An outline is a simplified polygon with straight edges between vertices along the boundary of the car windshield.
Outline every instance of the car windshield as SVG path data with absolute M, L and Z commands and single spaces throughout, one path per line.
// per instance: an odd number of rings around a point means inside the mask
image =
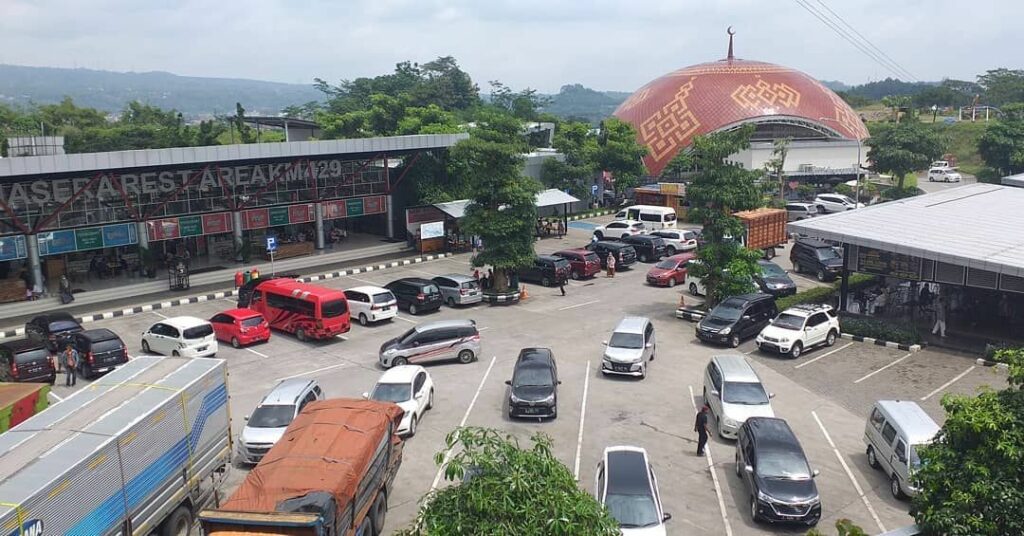
M 661 261 L 654 266 L 661 269 L 674 269 L 678 266 L 678 261 L 670 258 L 668 258 Z
M 322 303 L 321 307 L 322 317 L 325 318 L 334 318 L 343 315 L 347 310 L 347 304 L 346 300 L 340 299 L 338 300 L 333 300 Z
M 799 330 L 803 328 L 805 317 L 800 316 L 787 313 L 781 313 L 776 319 L 772 321 L 772 326 L 783 329 L 794 330 Z
M 295 405 L 264 405 L 258 407 L 249 418 L 248 422 L 248 426 L 259 428 L 281 428 L 286 427 L 293 421 L 295 410 Z
M 605 497 L 605 504 L 613 518 L 617 520 L 621 528 L 637 528 L 657 525 L 660 521 L 653 498 L 649 495 L 619 494 L 610 494 Z
M 609 342 L 609 347 L 632 349 L 640 349 L 644 347 L 643 337 L 641 334 L 617 332 L 614 332 Z
M 768 397 L 760 383 L 744 382 L 730 382 L 726 381 L 723 386 L 723 402 L 732 404 L 751 405 L 763 405 L 769 402 Z
M 400 341 L 402 343 L 407 343 L 412 341 L 412 339 L 416 334 L 416 328 L 411 328 L 407 331 L 396 340 Z
M 185 340 L 194 340 L 201 339 L 213 334 L 213 329 L 211 324 L 205 324 L 197 326 L 191 328 L 185 329 L 183 335 Z
M 792 480 L 805 480 L 811 478 L 810 469 L 802 453 L 795 449 L 762 449 L 757 454 L 757 470 L 762 478 Z
M 123 348 L 123 345 L 120 340 L 115 338 L 116 339 L 109 339 L 94 341 L 91 348 L 93 352 L 99 353 L 100 352 L 106 352 L 119 350 Z
M 411 398 L 411 384 L 407 383 L 378 383 L 369 398 L 377 401 L 392 402 L 398 403 L 406 401 Z
M 916 449 L 924 445 L 912 445 L 909 450 L 910 457 L 909 464 L 912 469 L 918 469 L 922 463 Z
M 733 321 L 737 320 L 741 317 L 743 312 L 743 301 L 732 299 L 727 299 L 712 310 L 709 316 L 713 318 L 729 321 Z
M 550 369 L 542 366 L 528 366 L 519 368 L 516 372 L 513 384 L 518 387 L 523 386 L 532 386 L 536 387 L 543 386 L 549 386 L 553 383 Z
M 777 265 L 773 263 L 765 263 L 760 265 L 763 276 L 768 277 L 786 277 L 786 272 L 782 268 Z
M 437 286 L 433 284 L 428 284 L 430 285 L 425 285 L 423 288 L 423 292 L 426 294 L 436 294 L 440 292 L 438 287 Z
M 68 320 L 63 320 L 49 323 L 49 329 L 51 333 L 55 333 L 72 330 L 81 329 L 81 326 L 76 322 Z
M 253 317 L 249 318 L 241 320 L 241 327 L 258 327 L 263 321 L 263 317 Z
M 584 260 L 588 262 L 600 262 L 600 260 L 596 253 L 590 253 L 584 254 Z
M 479 283 L 475 281 L 468 281 L 461 283 L 460 288 L 470 290 L 475 290 L 479 289 Z
M 389 301 L 394 301 L 394 296 L 389 292 L 385 293 L 381 293 L 373 295 L 372 300 L 373 298 L 373 303 L 378 303 L 376 304 L 391 302 Z
M 828 260 L 841 258 L 841 256 L 836 252 L 834 248 L 829 247 L 827 248 L 817 248 L 816 250 L 817 256 L 819 260 Z

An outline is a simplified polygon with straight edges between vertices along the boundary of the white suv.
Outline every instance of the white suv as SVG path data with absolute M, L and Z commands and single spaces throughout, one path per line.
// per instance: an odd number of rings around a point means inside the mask
M 962 179 L 962 176 L 954 168 L 944 167 L 934 167 L 928 170 L 928 182 L 955 182 L 959 183 Z
M 842 212 L 859 208 L 863 208 L 864 204 L 855 202 L 850 198 L 844 195 L 831 193 L 824 193 L 815 197 L 813 203 L 819 207 L 819 211 L 823 210 L 826 213 L 831 213 Z
M 646 233 L 646 227 L 644 223 L 633 220 L 617 220 L 602 226 L 595 227 L 593 234 L 600 240 L 608 239 L 613 240 L 630 236 L 644 234 Z
M 683 252 L 695 250 L 698 246 L 697 234 L 694 230 L 675 229 L 659 230 L 651 232 L 650 235 L 660 237 L 666 242 L 666 256 L 672 256 L 679 252 Z
M 788 354 L 794 358 L 799 357 L 805 349 L 818 345 L 832 346 L 841 333 L 838 316 L 830 305 L 796 305 L 780 313 L 756 338 L 755 342 L 760 350 Z

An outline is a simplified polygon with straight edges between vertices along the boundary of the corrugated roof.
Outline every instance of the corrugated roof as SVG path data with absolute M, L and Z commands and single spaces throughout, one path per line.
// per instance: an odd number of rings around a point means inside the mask
M 578 199 L 558 189 L 548 189 L 538 194 L 536 204 L 539 207 L 545 207 L 555 205 L 559 205 L 567 203 L 578 202 Z
M 874 205 L 861 209 L 812 218 L 788 224 L 789 231 L 825 239 L 919 257 L 945 263 L 1024 277 L 1024 189 L 992 184 L 971 184 L 910 198 Z
M 435 207 L 455 219 L 459 219 L 464 216 L 466 207 L 470 204 L 470 200 L 458 200 L 456 201 L 434 204 Z

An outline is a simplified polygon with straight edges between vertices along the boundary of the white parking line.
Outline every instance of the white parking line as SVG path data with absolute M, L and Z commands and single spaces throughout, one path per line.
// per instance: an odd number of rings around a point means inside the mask
M 812 410 L 811 413 L 823 434 L 853 485 L 855 490 L 862 500 L 872 518 L 874 519 L 880 532 L 886 532 L 886 529 L 869 501 L 865 495 L 860 485 L 854 476 L 851 470 L 822 423 L 815 411 Z
M 938 393 L 944 390 L 974 370 L 977 367 L 973 365 L 952 379 L 931 392 L 925 396 L 920 398 L 921 401 L 925 401 L 933 396 Z
M 483 331 L 490 329 L 490 327 L 488 326 L 486 327 L 482 327 L 477 330 L 478 332 Z
M 795 366 L 796 369 L 802 368 L 804 366 L 808 365 L 828 356 L 840 351 L 854 344 L 855 343 L 851 342 L 840 347 L 825 353 L 812 359 L 802 363 Z
M 250 348 L 245 348 L 246 352 L 247 351 L 263 358 L 268 358 L 268 356 L 259 352 L 256 351 Z
M 896 360 L 858 379 L 853 382 L 855 384 L 859 383 L 897 364 L 910 357 L 915 354 L 911 352 Z
M 496 354 L 492 359 L 480 382 L 478 388 L 465 412 L 463 417 L 459 424 L 459 428 L 465 426 L 467 419 L 475 404 L 484 385 L 486 380 L 490 373 L 496 361 Z M 442 462 L 439 467 L 430 489 L 432 491 L 436 489 L 446 466 L 452 455 L 452 449 L 448 449 L 445 453 Z
M 708 465 L 712 478 L 720 509 L 721 515 L 725 528 L 725 535 L 732 536 L 732 531 L 724 501 L 722 490 L 715 469 L 711 451 L 710 444 L 706 444 L 704 449 Z M 693 386 L 688 386 L 690 395 L 690 401 L 695 414 L 697 409 L 694 397 Z
M 275 382 L 280 382 L 285 380 L 299 377 L 307 375 L 334 369 L 341 368 L 349 366 L 349 363 L 343 363 L 325 367 L 324 367 L 310 371 L 300 373 L 293 375 L 280 378 L 276 379 Z
M 347 277 L 360 282 L 365 283 L 372 286 L 379 287 L 381 286 L 381 284 L 376 282 L 360 278 L 351 275 L 347 275 L 343 277 Z
M 54 398 L 59 402 L 62 402 L 63 400 L 64 399 L 52 391 L 48 391 L 48 394 Z
M 146 311 L 148 312 L 158 316 L 162 318 L 163 319 L 168 319 L 169 317 L 158 312 L 150 310 L 151 311 Z
M 421 270 L 410 269 L 409 271 L 427 275 L 431 277 L 439 277 L 439 274 L 428 272 Z
M 590 301 L 581 303 L 560 308 L 557 310 L 562 311 L 572 309 L 601 302 L 599 300 L 594 300 Z
M 418 324 L 418 322 L 405 318 L 401 316 L 396 315 L 394 318 L 400 320 L 414 324 Z
M 587 399 L 590 375 L 590 362 L 588 359 L 586 366 L 586 371 L 581 409 L 579 428 L 575 455 L 574 470 L 574 476 L 577 481 L 579 480 L 580 457 L 583 438 L 585 417 Z

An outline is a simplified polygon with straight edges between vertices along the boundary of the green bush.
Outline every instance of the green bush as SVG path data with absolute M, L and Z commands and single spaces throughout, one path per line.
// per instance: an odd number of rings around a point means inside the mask
M 848 318 L 844 317 L 841 321 L 842 333 L 904 344 L 921 344 L 922 336 L 914 326 L 895 323 L 888 320 L 882 320 L 862 318 Z
M 812 303 L 835 303 L 838 298 L 841 282 L 837 280 L 830 286 L 813 288 L 793 295 L 781 298 L 776 300 L 777 308 L 781 311 L 796 305 Z M 851 274 L 848 279 L 848 292 L 852 293 L 858 290 L 876 284 L 877 276 L 865 274 Z

